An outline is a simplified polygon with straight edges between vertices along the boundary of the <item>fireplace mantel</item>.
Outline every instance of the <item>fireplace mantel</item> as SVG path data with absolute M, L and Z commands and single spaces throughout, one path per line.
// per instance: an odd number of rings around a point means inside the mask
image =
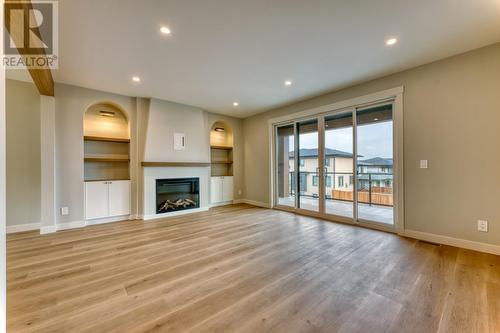
M 144 162 L 141 162 L 142 167 L 209 167 L 211 163 L 195 162 L 148 162 L 142 161 Z

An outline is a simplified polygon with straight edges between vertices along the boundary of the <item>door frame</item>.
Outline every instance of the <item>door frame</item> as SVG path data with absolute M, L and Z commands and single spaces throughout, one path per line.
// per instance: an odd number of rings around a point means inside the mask
M 403 169 L 404 165 L 403 158 L 403 102 L 404 86 L 394 88 L 334 103 L 313 108 L 268 120 L 270 161 L 269 166 L 270 177 L 269 188 L 269 207 L 321 218 L 337 222 L 352 224 L 375 229 L 403 234 L 405 229 L 404 216 L 404 182 Z M 352 219 L 334 215 L 322 214 L 324 207 L 321 199 L 319 213 L 278 204 L 275 189 L 277 185 L 276 168 L 277 163 L 276 146 L 276 127 L 294 123 L 294 133 L 296 133 L 296 127 L 295 122 L 314 118 L 318 118 L 318 129 L 324 120 L 324 116 L 342 112 L 351 108 L 355 110 L 378 104 L 389 104 L 393 104 L 393 184 L 394 190 L 394 226 L 389 226 L 375 222 L 360 220 L 356 222 L 355 217 Z M 324 148 L 324 134 L 319 134 L 319 149 Z M 325 177 L 320 177 L 320 190 L 324 191 L 323 185 Z M 353 119 L 353 135 L 356 135 L 355 119 Z M 320 167 L 320 175 L 324 175 L 324 169 Z M 354 140 L 354 153 L 356 153 L 356 145 Z M 295 201 L 299 198 L 296 194 Z M 298 159 L 294 162 L 298 165 Z M 356 177 L 354 177 L 356 186 Z

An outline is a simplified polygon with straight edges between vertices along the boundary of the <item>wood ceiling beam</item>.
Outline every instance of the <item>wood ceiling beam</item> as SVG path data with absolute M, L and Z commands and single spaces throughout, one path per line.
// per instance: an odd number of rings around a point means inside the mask
M 46 65 L 42 67 L 26 66 L 40 94 L 48 96 L 54 96 L 54 83 L 51 71 L 49 67 Z M 17 33 L 18 35 L 23 32 L 23 20 L 17 16 L 5 15 L 5 26 L 9 33 Z M 24 45 L 17 45 L 16 41 L 24 39 L 20 36 L 12 36 L 12 38 L 20 55 L 26 57 L 33 56 L 24 47 Z M 30 10 L 33 8 L 30 0 L 26 0 L 21 3 L 17 2 L 16 3 L 25 10 Z M 35 30 L 35 34 L 41 38 L 41 35 L 38 28 L 31 28 Z M 11 28 L 17 24 L 20 28 L 11 32 Z M 37 56 L 47 57 L 44 51 L 41 52 L 44 54 L 38 54 Z M 6 0 L 5 5 L 12 1 Z

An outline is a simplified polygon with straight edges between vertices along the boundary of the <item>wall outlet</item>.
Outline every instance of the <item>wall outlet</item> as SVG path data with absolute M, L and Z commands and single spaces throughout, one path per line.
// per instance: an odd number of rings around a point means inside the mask
M 420 168 L 423 169 L 427 169 L 428 167 L 428 160 L 420 160 Z
M 478 227 L 478 231 L 483 232 L 488 232 L 488 221 L 484 220 L 479 220 L 477 221 Z
M 242 196 L 240 195 L 242 195 L 242 191 L 240 188 L 238 191 L 238 195 Z
M 61 207 L 60 211 L 61 215 L 66 216 L 64 215 L 69 215 L 69 207 Z

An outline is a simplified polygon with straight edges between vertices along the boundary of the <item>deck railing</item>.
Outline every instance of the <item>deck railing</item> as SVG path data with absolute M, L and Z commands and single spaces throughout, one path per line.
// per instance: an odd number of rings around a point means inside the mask
M 358 172 L 357 174 L 358 202 L 372 205 L 393 206 L 393 173 L 372 173 L 368 172 L 364 173 Z M 332 178 L 325 180 L 327 191 L 325 196 L 327 200 L 336 200 L 352 202 L 354 200 L 353 183 L 353 173 L 343 172 L 326 172 L 324 176 Z M 311 172 L 301 171 L 299 176 L 300 180 L 300 195 L 313 198 L 319 198 L 318 186 L 319 184 L 319 172 Z M 295 195 L 294 176 L 294 172 L 289 172 L 289 194 Z M 343 180 L 339 187 L 339 176 L 344 176 Z M 313 182 L 313 178 L 309 176 L 317 176 L 317 183 Z M 303 184 L 305 179 L 306 184 Z

